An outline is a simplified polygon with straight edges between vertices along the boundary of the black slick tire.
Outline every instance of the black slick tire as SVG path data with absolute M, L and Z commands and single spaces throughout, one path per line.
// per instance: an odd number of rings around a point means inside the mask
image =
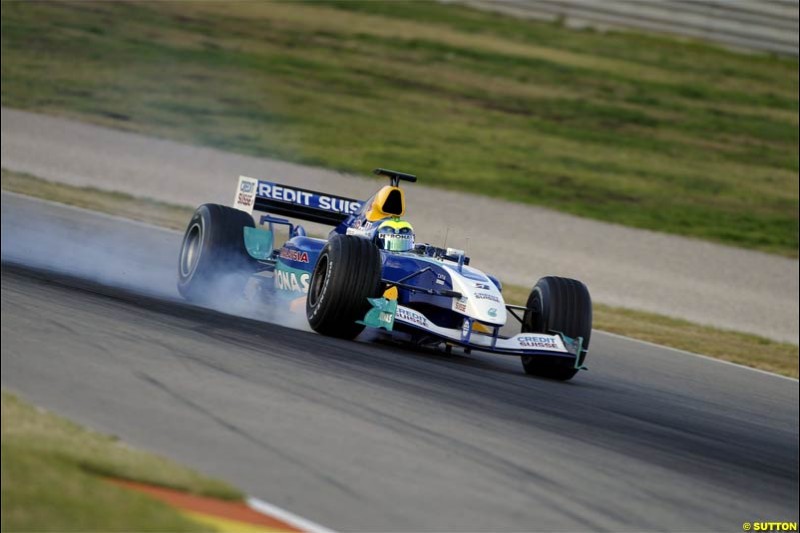
M 577 280 L 552 276 L 540 278 L 533 288 L 527 301 L 522 327 L 523 332 L 543 333 L 560 332 L 572 338 L 583 337 L 583 349 L 588 349 L 591 336 L 592 324 L 592 305 L 589 291 L 583 283 Z M 578 371 L 571 361 L 556 357 L 522 356 L 523 368 L 527 374 L 563 381 L 571 379 Z
M 334 235 L 328 242 L 320 253 L 311 278 L 306 304 L 306 312 L 309 325 L 317 332 L 323 335 L 347 339 L 353 339 L 364 329 L 364 325 L 356 324 L 357 320 L 363 319 L 370 306 L 367 299 L 380 295 L 381 259 L 377 246 L 369 240 L 357 236 Z

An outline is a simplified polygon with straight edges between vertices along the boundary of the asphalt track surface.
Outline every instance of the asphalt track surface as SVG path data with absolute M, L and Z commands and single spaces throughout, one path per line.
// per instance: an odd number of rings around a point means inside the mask
M 154 227 L 2 194 L 2 386 L 36 403 L 141 448 L 155 451 L 230 482 L 252 494 L 326 526 L 341 530 L 522 530 L 540 531 L 629 530 L 740 531 L 742 522 L 758 520 L 798 521 L 798 381 L 594 332 L 586 371 L 567 384 L 525 377 L 517 358 L 477 354 L 421 353 L 383 344 L 341 341 L 274 324 L 187 305 L 176 297 L 173 282 L 179 234 Z
M 422 240 L 442 245 L 446 236 L 449 245 L 466 249 L 475 265 L 491 271 L 504 282 L 528 287 L 544 275 L 559 275 L 584 280 L 598 302 L 659 313 L 719 327 L 740 330 L 798 344 L 800 281 L 797 260 L 575 217 L 538 207 L 426 187 L 425 169 L 406 169 L 420 174 L 420 183 L 407 186 L 408 216 Z M 384 181 L 343 174 L 324 169 L 247 156 L 118 131 L 60 118 L 2 108 L 2 135 L 0 139 L 2 167 L 69 184 L 117 191 L 193 207 L 205 202 L 232 203 L 237 175 L 243 174 L 290 185 L 362 199 L 369 197 Z

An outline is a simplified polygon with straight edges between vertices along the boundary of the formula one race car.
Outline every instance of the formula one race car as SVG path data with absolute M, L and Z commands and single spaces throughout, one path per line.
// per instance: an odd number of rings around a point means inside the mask
M 233 207 L 207 203 L 196 210 L 185 233 L 179 259 L 178 291 L 191 302 L 214 298 L 213 285 L 223 279 L 243 295 L 254 283 L 270 304 L 295 310 L 304 305 L 309 326 L 322 335 L 353 339 L 366 328 L 374 328 L 392 340 L 449 351 L 454 347 L 520 356 L 526 373 L 566 381 L 584 367 L 592 326 L 592 307 L 589 293 L 583 282 L 552 276 L 541 278 L 534 286 L 524 307 L 505 304 L 499 280 L 474 268 L 463 251 L 415 242 L 412 225 L 403 218 L 406 210 L 404 191 L 398 186 L 400 181 L 416 182 L 414 175 L 378 168 L 374 173 L 389 177 L 390 183 L 364 202 L 240 176 Z M 334 226 L 326 239 L 308 237 L 304 228 L 282 216 Z M 510 336 L 500 334 L 510 315 L 520 322 L 521 333 Z M 274 247 L 276 228 L 283 226 L 289 237 L 280 247 Z M 260 212 L 257 227 L 252 212 Z

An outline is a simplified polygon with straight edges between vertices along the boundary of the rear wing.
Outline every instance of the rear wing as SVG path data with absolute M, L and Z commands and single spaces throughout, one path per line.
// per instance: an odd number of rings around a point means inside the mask
M 247 177 L 240 176 L 236 194 L 234 200 L 233 207 L 251 214 L 255 210 L 277 215 L 281 215 L 318 223 L 335 226 L 346 220 L 349 216 L 358 212 L 362 205 L 361 201 L 279 184 Z

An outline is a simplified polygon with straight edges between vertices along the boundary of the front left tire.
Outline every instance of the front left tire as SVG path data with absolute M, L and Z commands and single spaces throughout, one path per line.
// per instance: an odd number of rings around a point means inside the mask
M 333 235 L 320 253 L 311 278 L 306 303 L 306 312 L 309 325 L 316 331 L 324 335 L 348 339 L 353 339 L 366 327 L 355 322 L 363 318 L 370 307 L 367 299 L 380 296 L 381 264 L 380 252 L 373 242 L 361 237 L 342 235 Z

